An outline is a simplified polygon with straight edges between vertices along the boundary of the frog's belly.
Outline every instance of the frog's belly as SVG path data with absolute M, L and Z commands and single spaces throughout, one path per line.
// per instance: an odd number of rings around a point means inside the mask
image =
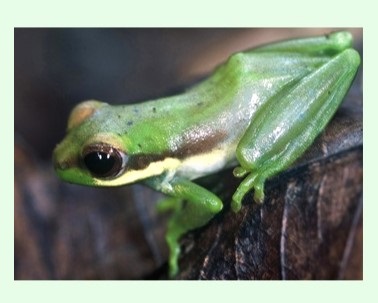
M 236 164 L 235 151 L 234 147 L 227 150 L 223 149 L 215 149 L 205 154 L 191 156 L 183 160 L 180 166 L 176 171 L 176 175 L 184 177 L 192 180 L 204 176 L 214 173 L 231 166 Z

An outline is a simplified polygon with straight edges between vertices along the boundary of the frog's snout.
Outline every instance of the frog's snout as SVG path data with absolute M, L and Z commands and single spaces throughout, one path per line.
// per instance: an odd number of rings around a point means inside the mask
M 60 145 L 57 145 L 53 152 L 52 159 L 54 170 L 57 172 L 67 170 L 70 166 L 70 161 L 68 161 L 66 157 L 61 157 L 62 152 L 61 154 L 60 149 L 61 151 Z

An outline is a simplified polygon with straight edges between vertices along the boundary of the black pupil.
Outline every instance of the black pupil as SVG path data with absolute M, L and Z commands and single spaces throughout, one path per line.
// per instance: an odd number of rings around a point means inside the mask
M 100 176 L 107 176 L 111 172 L 114 167 L 116 160 L 114 156 L 110 154 L 102 152 L 96 151 L 98 152 L 92 152 L 88 154 L 84 157 L 84 161 L 87 168 L 94 174 Z

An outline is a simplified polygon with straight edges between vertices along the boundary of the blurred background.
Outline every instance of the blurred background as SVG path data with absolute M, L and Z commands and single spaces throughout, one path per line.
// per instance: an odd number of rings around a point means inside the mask
M 257 29 L 235 28 L 231 29 L 213 28 L 202 29 L 96 28 L 35 28 L 16 28 L 14 32 L 15 54 L 15 92 L 14 108 L 15 116 L 15 279 L 141 279 L 150 277 L 154 271 L 164 266 L 167 254 L 164 238 L 165 216 L 157 216 L 153 206 L 161 195 L 139 185 L 108 189 L 87 188 L 63 183 L 54 175 L 51 164 L 51 153 L 55 146 L 64 136 L 67 119 L 71 109 L 78 103 L 87 99 L 96 99 L 114 104 L 138 102 L 178 93 L 209 74 L 216 66 L 226 60 L 230 54 L 262 44 L 283 39 L 325 34 L 338 29 L 332 28 L 281 28 Z M 362 51 L 362 29 L 348 29 L 354 35 L 356 47 Z

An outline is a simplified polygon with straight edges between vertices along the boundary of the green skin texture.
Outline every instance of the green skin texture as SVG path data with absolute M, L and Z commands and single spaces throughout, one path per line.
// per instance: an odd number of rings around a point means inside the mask
M 234 175 L 243 179 L 233 196 L 231 207 L 236 212 L 240 210 L 243 198 L 249 191 L 254 190 L 254 200 L 261 203 L 264 199 L 264 184 L 266 180 L 287 168 L 308 148 L 330 120 L 341 103 L 354 78 L 360 62 L 359 54 L 352 47 L 352 35 L 347 32 L 337 32 L 329 35 L 279 42 L 233 55 L 208 78 L 183 94 L 132 105 L 111 106 L 97 101 L 82 103 L 71 113 L 67 135 L 54 151 L 53 160 L 57 174 L 65 181 L 91 186 L 117 186 L 140 181 L 170 197 L 160 204 L 160 210 L 172 210 L 173 214 L 168 224 L 166 238 L 170 252 L 169 262 L 170 276 L 177 275 L 180 250 L 179 239 L 186 232 L 204 225 L 223 208 L 223 202 L 214 194 L 191 180 L 235 165 Z M 95 177 L 82 162 L 83 148 L 93 143 L 110 145 L 126 154 L 129 159 L 133 159 L 133 167 L 126 161 L 124 170 L 116 176 L 104 178 Z M 130 181 L 121 178 L 137 171 L 143 172 Z M 151 162 L 161 169 L 144 170 Z M 82 107 L 89 108 L 90 113 L 81 117 Z M 174 159 L 174 165 L 162 163 L 165 158 Z M 208 161 L 200 162 L 201 158 L 214 159 L 214 163 Z M 184 164 L 186 160 L 194 156 L 189 166 Z

